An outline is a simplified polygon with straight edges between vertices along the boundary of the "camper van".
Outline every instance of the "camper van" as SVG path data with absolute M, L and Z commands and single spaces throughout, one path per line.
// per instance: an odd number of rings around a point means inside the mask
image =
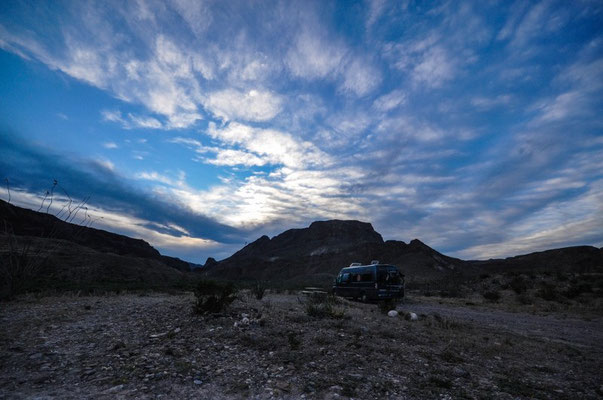
M 377 261 L 373 261 L 370 265 L 362 265 L 359 263 L 353 263 L 348 267 L 342 268 L 335 281 L 333 288 L 333 293 L 338 296 L 356 299 L 360 299 L 364 302 L 372 300 L 379 300 L 395 298 L 402 298 L 404 295 L 404 275 L 400 273 L 397 267 L 393 265 L 381 264 Z

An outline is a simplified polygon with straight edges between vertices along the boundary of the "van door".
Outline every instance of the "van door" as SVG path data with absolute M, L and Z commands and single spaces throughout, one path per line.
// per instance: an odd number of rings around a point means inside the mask
M 403 277 L 395 266 L 379 266 L 377 273 L 378 288 L 384 297 L 403 297 L 404 294 L 403 289 Z

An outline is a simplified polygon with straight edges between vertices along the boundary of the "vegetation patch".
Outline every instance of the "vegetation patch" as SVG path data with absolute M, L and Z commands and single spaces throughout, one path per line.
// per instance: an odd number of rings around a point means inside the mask
M 194 292 L 196 299 L 193 309 L 196 314 L 212 314 L 221 312 L 229 306 L 236 298 L 237 289 L 235 287 L 232 283 L 224 283 L 208 280 L 200 280 L 197 285 Z

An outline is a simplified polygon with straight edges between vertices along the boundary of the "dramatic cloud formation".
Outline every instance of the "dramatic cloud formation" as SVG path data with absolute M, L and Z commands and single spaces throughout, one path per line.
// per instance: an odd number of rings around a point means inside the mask
M 202 262 L 206 256 L 223 257 L 258 236 L 306 225 L 315 219 L 348 218 L 368 220 L 387 238 L 407 240 L 417 237 L 443 252 L 466 258 L 496 257 L 573 244 L 603 245 L 603 135 L 603 30 L 600 23 L 603 7 L 596 2 L 438 2 L 431 4 L 377 0 L 347 4 L 332 2 L 218 2 L 138 0 L 34 3 L 16 0 L 0 9 L 1 125 L 0 173 L 10 179 L 22 204 L 33 204 L 52 178 L 58 178 L 75 198 L 88 196 L 105 227 L 144 238 L 168 252 Z

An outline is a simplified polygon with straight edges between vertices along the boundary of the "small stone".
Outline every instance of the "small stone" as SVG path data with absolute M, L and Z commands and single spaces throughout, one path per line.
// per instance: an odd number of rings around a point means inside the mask
M 196 385 L 201 385 L 203 383 L 200 379 L 196 379 L 192 382 Z
M 123 386 L 125 385 L 121 384 L 112 387 L 108 389 L 107 389 L 105 393 L 116 393 L 120 391 L 125 387 Z
M 178 333 L 181 331 L 181 328 L 177 327 L 179 328 L 176 328 L 172 331 L 177 334 Z
M 410 312 L 406 314 L 405 319 L 409 321 L 417 321 L 418 319 L 418 317 L 416 313 Z
M 398 316 L 398 312 L 395 310 L 391 310 L 387 313 L 388 317 L 396 317 Z
M 465 370 L 459 367 L 454 367 L 452 371 L 452 374 L 457 377 L 467 377 L 471 375 Z

